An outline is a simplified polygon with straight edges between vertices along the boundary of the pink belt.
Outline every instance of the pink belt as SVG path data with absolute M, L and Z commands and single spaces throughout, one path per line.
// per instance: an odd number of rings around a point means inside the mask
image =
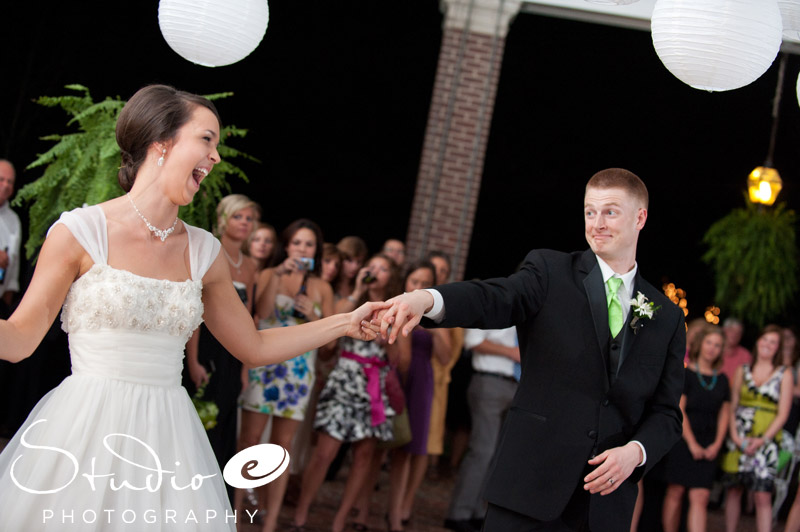
M 356 361 L 361 365 L 367 379 L 367 388 L 366 390 L 370 397 L 371 411 L 371 421 L 373 427 L 381 424 L 386 421 L 386 417 L 380 389 L 380 369 L 388 364 L 386 361 L 376 357 L 364 357 L 348 351 L 341 351 L 341 357 Z

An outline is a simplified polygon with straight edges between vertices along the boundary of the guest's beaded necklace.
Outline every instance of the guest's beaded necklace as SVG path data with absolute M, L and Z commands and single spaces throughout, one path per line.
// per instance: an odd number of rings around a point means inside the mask
M 718 373 L 716 369 L 712 370 L 712 375 L 711 380 L 707 382 L 704 378 L 700 371 L 699 367 L 698 365 L 696 373 L 700 384 L 704 389 L 709 391 L 713 390 L 717 382 L 718 378 Z

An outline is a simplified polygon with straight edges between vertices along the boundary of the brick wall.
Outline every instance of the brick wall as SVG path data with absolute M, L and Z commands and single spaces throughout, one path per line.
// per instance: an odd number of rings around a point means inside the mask
M 432 249 L 446 251 L 453 259 L 453 279 L 462 279 L 472 232 L 489 130 L 508 23 L 519 7 L 519 1 L 504 0 L 449 0 L 442 43 L 407 238 L 408 257 L 415 259 Z

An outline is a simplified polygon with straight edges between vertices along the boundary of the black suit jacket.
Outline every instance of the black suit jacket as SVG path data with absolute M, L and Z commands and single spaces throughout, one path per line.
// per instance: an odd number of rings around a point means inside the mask
M 445 318 L 437 326 L 500 329 L 516 324 L 520 342 L 522 373 L 521 382 L 506 419 L 485 488 L 487 501 L 544 522 L 560 517 L 574 490 L 581 484 L 588 458 L 605 450 L 636 440 L 642 443 L 648 456 L 644 467 L 635 468 L 633 475 L 609 496 L 591 495 L 588 522 L 593 531 L 628 531 L 637 492 L 636 481 L 667 453 L 682 433 L 679 399 L 683 389 L 683 360 L 685 352 L 685 330 L 683 312 L 637 273 L 632 295 L 640 291 L 660 309 L 652 320 L 640 320 L 636 331 L 630 327 L 632 311 L 622 331 L 622 348 L 615 378 L 610 379 L 607 364 L 610 339 L 605 292 L 598 260 L 591 250 L 569 254 L 548 250 L 530 251 L 521 270 L 510 277 L 437 286 L 445 301 Z M 435 325 L 427 319 L 425 326 Z

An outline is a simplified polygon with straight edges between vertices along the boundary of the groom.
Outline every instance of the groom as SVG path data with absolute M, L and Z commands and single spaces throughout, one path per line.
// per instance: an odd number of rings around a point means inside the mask
M 585 235 L 591 249 L 582 252 L 530 251 L 520 271 L 506 278 L 450 284 L 398 296 L 382 318 L 381 331 L 393 342 L 400 330 L 407 335 L 422 317 L 425 326 L 497 329 L 517 325 L 523 376 L 504 425 L 483 495 L 490 502 L 483 529 L 490 532 L 591 530 L 595 532 L 628 531 L 637 494 L 636 481 L 666 454 L 680 436 L 682 420 L 678 402 L 683 389 L 684 319 L 682 311 L 639 275 L 636 260 L 637 238 L 647 219 L 648 193 L 644 183 L 630 171 L 613 168 L 596 173 L 587 183 L 584 200 Z M 464 530 L 469 530 L 466 520 L 480 516 L 464 516 Z

